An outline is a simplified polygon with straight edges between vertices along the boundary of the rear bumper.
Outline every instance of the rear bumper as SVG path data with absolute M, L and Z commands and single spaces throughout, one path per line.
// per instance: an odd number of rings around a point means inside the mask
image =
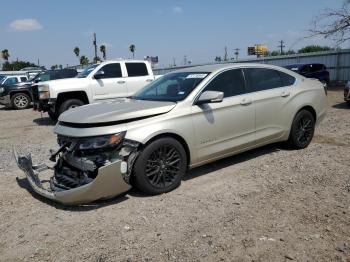
M 11 104 L 11 100 L 10 95 L 7 95 L 0 97 L 0 104 L 2 105 L 9 106 Z
M 73 189 L 58 191 L 54 191 L 44 188 L 43 183 L 39 177 L 40 173 L 51 168 L 44 164 L 38 165 L 33 165 L 31 155 L 23 156 L 18 156 L 14 150 L 14 155 L 18 166 L 25 174 L 28 181 L 33 190 L 38 194 L 44 197 L 66 205 L 73 205 L 82 204 L 98 200 L 111 198 L 121 194 L 129 190 L 132 187 L 124 181 L 121 170 L 121 166 L 122 160 L 118 160 L 115 162 L 109 164 L 98 169 L 98 174 L 95 179 L 91 182 L 82 186 Z

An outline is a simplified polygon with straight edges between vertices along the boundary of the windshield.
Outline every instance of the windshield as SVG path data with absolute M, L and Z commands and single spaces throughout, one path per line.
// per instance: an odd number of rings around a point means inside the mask
M 177 73 L 169 73 L 153 82 L 142 89 L 133 96 L 131 98 L 139 100 L 164 101 L 170 101 L 174 102 L 183 100 L 194 90 L 203 79 L 207 77 L 211 73 L 195 72 L 181 72 Z
M 82 72 L 78 73 L 79 74 L 75 77 L 80 78 L 84 78 L 88 76 L 91 72 L 92 71 L 98 66 L 98 64 L 95 64 L 91 65 L 83 70 Z

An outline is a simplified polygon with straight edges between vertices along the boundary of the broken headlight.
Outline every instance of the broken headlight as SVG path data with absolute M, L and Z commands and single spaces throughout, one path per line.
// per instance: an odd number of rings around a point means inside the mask
M 116 134 L 103 136 L 93 137 L 83 138 L 85 139 L 79 139 L 77 145 L 80 150 L 89 150 L 93 149 L 110 148 L 115 147 L 120 144 L 124 137 L 126 132 L 122 132 Z

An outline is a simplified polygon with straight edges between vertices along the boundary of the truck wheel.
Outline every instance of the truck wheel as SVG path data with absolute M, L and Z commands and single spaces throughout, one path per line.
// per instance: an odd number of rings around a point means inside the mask
M 84 105 L 84 102 L 78 99 L 67 99 L 69 100 L 64 101 L 60 106 L 58 111 L 59 115 L 63 113 L 63 112 L 68 110 L 72 108 L 78 107 Z
M 181 180 L 186 171 L 187 163 L 186 153 L 182 145 L 176 140 L 169 137 L 165 137 L 154 141 L 148 145 L 142 152 L 136 161 L 134 167 L 134 176 L 136 187 L 144 193 L 154 195 L 168 192 L 176 188 L 181 184 Z
M 291 148 L 296 149 L 302 149 L 307 147 L 310 143 L 313 137 L 315 128 L 315 120 L 313 116 L 310 111 L 304 110 L 300 110 L 294 118 L 291 129 L 289 138 L 287 142 L 287 143 Z
M 24 109 L 29 108 L 31 100 L 29 96 L 27 94 L 23 93 L 17 93 L 13 95 L 11 99 L 11 106 L 15 109 L 19 110 L 20 109 Z

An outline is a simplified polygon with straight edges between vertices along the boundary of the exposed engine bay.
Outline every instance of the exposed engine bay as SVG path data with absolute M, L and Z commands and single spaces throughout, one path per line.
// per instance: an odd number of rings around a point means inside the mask
M 44 189 L 38 173 L 51 168 L 43 164 L 37 166 L 33 166 L 31 160 L 31 156 L 16 156 L 18 165 L 26 174 L 28 180 L 35 191 L 40 194 L 53 200 L 66 204 L 77 204 L 89 202 L 100 199 L 113 197 L 130 189 L 130 178 L 132 171 L 132 167 L 139 153 L 140 143 L 125 139 L 125 131 L 117 134 L 94 137 L 80 138 L 75 138 L 58 135 L 58 143 L 60 147 L 56 152 L 52 151 L 50 160 L 54 162 L 53 171 L 53 175 L 49 180 L 49 189 Z M 115 184 L 118 180 L 118 185 L 113 188 L 111 184 Z M 63 199 L 59 197 L 63 195 Z

